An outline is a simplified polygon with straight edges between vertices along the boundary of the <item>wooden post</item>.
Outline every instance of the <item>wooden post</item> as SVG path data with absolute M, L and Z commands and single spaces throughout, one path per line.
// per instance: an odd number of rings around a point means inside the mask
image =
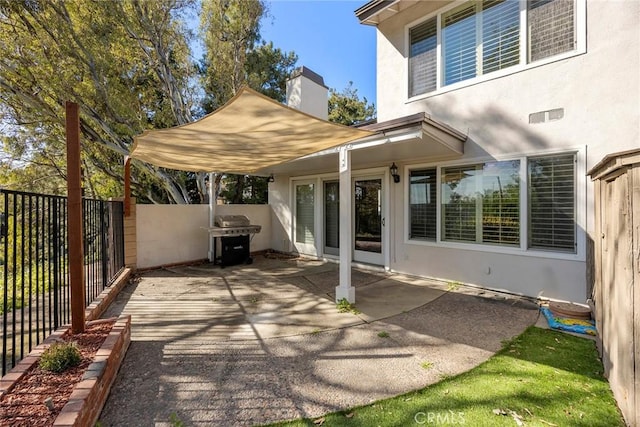
M 66 101 L 66 134 L 67 156 L 67 182 L 68 204 L 68 233 L 69 267 L 71 300 L 72 333 L 84 333 L 85 323 L 85 305 L 83 241 L 81 173 L 80 148 L 80 134 L 78 104 Z
M 124 216 L 129 217 L 131 213 L 131 200 L 130 202 L 131 194 L 131 167 L 130 162 L 131 164 L 131 159 L 129 156 L 125 156 L 124 171 Z

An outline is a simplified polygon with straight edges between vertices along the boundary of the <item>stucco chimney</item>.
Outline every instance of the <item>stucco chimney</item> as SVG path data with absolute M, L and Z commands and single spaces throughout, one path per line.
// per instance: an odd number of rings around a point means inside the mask
M 287 81 L 286 86 L 286 102 L 288 106 L 299 110 L 324 120 L 328 120 L 328 89 L 324 84 L 323 77 L 303 66 L 296 69 L 291 75 Z

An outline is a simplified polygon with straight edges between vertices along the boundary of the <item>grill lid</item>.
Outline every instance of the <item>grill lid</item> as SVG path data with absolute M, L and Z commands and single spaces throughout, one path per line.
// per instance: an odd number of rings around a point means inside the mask
M 249 218 L 243 215 L 216 215 L 214 218 L 214 222 L 216 226 L 224 228 L 231 227 L 245 227 L 250 225 L 250 221 Z

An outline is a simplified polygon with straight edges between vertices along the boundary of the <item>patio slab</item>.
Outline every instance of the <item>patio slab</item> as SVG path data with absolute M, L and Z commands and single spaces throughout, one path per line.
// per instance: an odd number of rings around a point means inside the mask
M 147 272 L 127 288 L 105 315 L 132 314 L 132 343 L 100 419 L 102 426 L 172 426 L 177 420 L 189 426 L 245 426 L 301 417 L 316 417 L 324 413 L 356 406 L 424 387 L 445 376 L 464 372 L 485 360 L 501 347 L 501 342 L 520 333 L 539 318 L 537 306 L 518 299 L 499 295 L 479 295 L 483 290 L 468 288 L 453 293 L 444 285 L 402 275 L 354 270 L 357 285 L 356 304 L 361 314 L 338 313 L 331 293 L 337 284 L 337 265 L 305 260 L 271 260 L 257 256 L 253 265 L 224 268 L 205 265 Z M 423 369 L 422 362 L 431 362 L 432 369 Z

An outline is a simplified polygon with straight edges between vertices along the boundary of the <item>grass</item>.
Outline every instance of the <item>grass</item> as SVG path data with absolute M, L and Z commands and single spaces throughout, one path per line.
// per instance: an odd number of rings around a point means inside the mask
M 365 406 L 325 415 L 320 419 L 304 419 L 275 424 L 273 426 L 368 426 L 437 425 L 506 426 L 593 426 L 612 427 L 625 425 L 603 373 L 602 364 L 598 357 L 593 341 L 549 330 L 530 327 L 522 335 L 507 343 L 503 349 L 483 364 L 465 373 L 445 379 L 423 389 Z

